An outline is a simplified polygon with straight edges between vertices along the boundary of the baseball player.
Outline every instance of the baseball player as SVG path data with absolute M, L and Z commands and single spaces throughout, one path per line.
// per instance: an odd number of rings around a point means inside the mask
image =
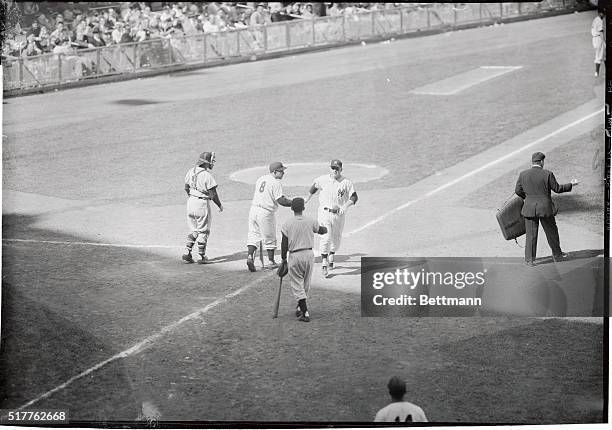
M 418 406 L 403 400 L 406 390 L 406 384 L 404 380 L 394 375 L 389 381 L 387 385 L 392 401 L 390 404 L 378 411 L 373 422 L 428 422 L 424 411 Z
M 334 255 L 339 249 L 345 221 L 345 213 L 348 208 L 356 204 L 358 197 L 351 180 L 342 175 L 342 162 L 337 159 L 333 159 L 330 164 L 331 172 L 315 179 L 309 191 L 310 194 L 306 200 L 306 204 L 318 190 L 320 190 L 319 201 L 318 219 L 320 224 L 327 227 L 328 232 L 321 237 L 320 246 L 320 251 L 322 259 L 322 273 L 324 277 L 328 277 L 328 267 L 333 270 L 334 259 Z
M 269 173 L 259 178 L 256 182 L 254 194 L 249 212 L 247 246 L 248 250 L 247 263 L 248 269 L 252 272 L 256 271 L 254 263 L 254 255 L 258 244 L 261 240 L 268 256 L 268 262 L 264 267 L 270 269 L 277 268 L 278 264 L 274 260 L 274 255 L 277 243 L 276 236 L 276 212 L 279 205 L 290 208 L 292 200 L 287 198 L 283 194 L 281 179 L 283 178 L 286 167 L 280 162 L 274 162 L 269 165 Z
M 604 33 L 604 20 L 605 12 L 602 10 L 600 10 L 597 15 L 592 22 L 591 32 L 592 38 L 592 45 L 595 50 L 595 77 L 599 76 L 600 65 L 603 59 L 605 63 L 605 51 L 606 47 Z
M 197 263 L 202 264 L 207 264 L 206 250 L 207 242 L 210 232 L 211 221 L 212 215 L 210 207 L 210 199 L 218 206 L 220 212 L 223 212 L 223 206 L 220 201 L 217 191 L 217 184 L 210 172 L 213 168 L 215 161 L 215 152 L 204 152 L 200 154 L 195 167 L 189 170 L 185 177 L 185 190 L 188 196 L 187 207 L 187 221 L 190 233 L 187 238 L 186 253 L 182 256 L 182 260 L 186 263 L 193 263 L 192 250 L 195 242 L 197 242 L 198 253 L 200 257 Z
M 305 206 L 304 199 L 297 197 L 292 200 L 291 208 L 294 213 L 294 217 L 286 221 L 281 228 L 282 235 L 281 248 L 282 266 L 288 265 L 288 274 L 292 292 L 297 301 L 296 314 L 300 321 L 309 322 L 310 318 L 306 301 L 310 286 L 312 272 L 314 261 L 314 254 L 312 250 L 314 241 L 313 233 L 324 234 L 328 231 L 325 227 L 319 225 L 318 221 L 302 215 Z

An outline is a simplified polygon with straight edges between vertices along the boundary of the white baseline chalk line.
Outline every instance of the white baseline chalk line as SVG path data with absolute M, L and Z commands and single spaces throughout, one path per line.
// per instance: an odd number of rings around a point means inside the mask
M 493 166 L 507 159 L 512 157 L 525 150 L 562 132 L 603 112 L 605 108 L 602 108 L 585 116 L 550 133 L 527 144 L 507 154 L 477 168 L 436 188 L 417 198 L 409 201 L 395 208 L 388 211 L 382 215 L 355 229 L 343 235 L 343 237 L 348 237 L 361 231 L 383 220 L 392 214 L 402 210 L 428 197 L 456 184 L 461 181 Z
M 132 244 L 99 243 L 95 242 L 66 241 L 37 240 L 30 239 L 3 238 L 2 241 L 5 242 L 12 242 L 35 243 L 41 243 L 63 245 L 97 246 L 106 247 L 113 247 L 136 248 L 164 248 L 169 249 L 184 248 L 184 246 L 162 245 L 154 245 Z
M 17 408 L 19 410 L 29 407 L 59 391 L 65 388 L 72 383 L 119 359 L 135 355 L 142 351 L 159 339 L 165 334 L 173 330 L 185 322 L 198 318 L 212 309 L 232 298 L 240 294 L 268 278 L 276 272 L 271 273 L 221 297 L 202 308 L 164 327 L 154 334 L 148 337 L 129 348 L 91 367 L 61 384 Z

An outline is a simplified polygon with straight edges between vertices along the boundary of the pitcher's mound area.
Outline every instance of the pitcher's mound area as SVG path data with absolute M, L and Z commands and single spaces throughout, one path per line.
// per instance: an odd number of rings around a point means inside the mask
M 309 186 L 315 178 L 330 171 L 330 166 L 329 162 L 316 162 L 314 163 L 301 163 L 285 164 L 287 170 L 283 181 L 283 185 L 288 186 Z M 366 164 L 344 162 L 343 165 L 343 170 L 346 174 L 354 183 L 361 182 L 365 182 L 378 179 L 386 175 L 388 170 L 379 166 Z M 259 177 L 269 172 L 268 165 L 264 166 L 258 166 L 234 172 L 230 175 L 230 179 L 234 181 L 250 184 L 254 184 Z

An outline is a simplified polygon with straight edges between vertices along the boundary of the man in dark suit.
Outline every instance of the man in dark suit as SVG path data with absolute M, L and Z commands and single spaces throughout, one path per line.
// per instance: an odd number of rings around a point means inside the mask
M 552 251 L 554 261 L 560 261 L 567 258 L 567 254 L 563 253 L 560 246 L 559 235 L 555 219 L 557 209 L 552 201 L 551 190 L 557 193 L 570 192 L 573 186 L 578 184 L 577 179 L 572 179 L 570 184 L 558 184 L 553 173 L 543 168 L 545 155 L 539 151 L 532 155 L 532 167 L 521 172 L 516 184 L 515 193 L 525 200 L 521 212 L 525 220 L 526 233 L 525 256 L 525 264 L 533 267 L 536 254 L 539 224 L 541 221 L 549 245 Z

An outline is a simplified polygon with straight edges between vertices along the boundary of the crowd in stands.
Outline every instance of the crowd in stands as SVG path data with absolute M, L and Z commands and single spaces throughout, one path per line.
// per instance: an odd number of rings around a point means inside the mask
M 69 53 L 79 49 L 96 48 L 109 45 L 143 41 L 149 39 L 178 37 L 200 33 L 213 33 L 227 30 L 261 26 L 269 23 L 297 19 L 308 19 L 318 16 L 334 16 L 351 14 L 362 11 L 397 7 L 400 3 L 281 3 L 189 2 L 163 3 L 158 10 L 152 11 L 150 2 L 130 2 L 116 3 L 111 7 L 90 7 L 93 3 L 63 3 L 69 7 L 52 11 L 40 9 L 46 3 L 30 2 L 13 3 L 20 9 L 22 18 L 5 40 L 1 55 L 6 58 L 41 55 L 47 53 Z

